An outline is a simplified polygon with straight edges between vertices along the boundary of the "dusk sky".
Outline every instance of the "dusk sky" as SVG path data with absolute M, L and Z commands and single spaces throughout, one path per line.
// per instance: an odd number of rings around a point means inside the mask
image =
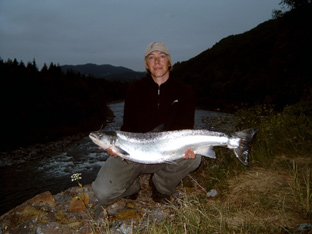
M 48 66 L 51 62 L 62 65 L 75 65 L 88 63 L 103 64 L 110 64 L 116 66 L 123 66 L 138 71 L 144 71 L 144 51 L 148 43 L 155 41 L 161 41 L 166 43 L 170 50 L 173 63 L 185 61 L 212 47 L 216 43 L 226 36 L 243 33 L 272 18 L 272 10 L 281 8 L 279 4 L 281 0 L 161 0 L 155 1 L 143 0 L 12 0 L 0 0 L 0 56 L 2 60 L 13 59 L 22 60 L 26 64 L 35 59 L 40 70 L 45 62 Z

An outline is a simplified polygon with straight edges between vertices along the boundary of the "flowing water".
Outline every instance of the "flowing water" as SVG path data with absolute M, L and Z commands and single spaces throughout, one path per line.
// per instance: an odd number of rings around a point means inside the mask
M 26 160 L 10 160 L 7 158 L 0 158 L 0 215 L 1 215 L 27 200 L 42 192 L 49 191 L 54 195 L 73 186 L 77 186 L 77 183 L 71 181 L 71 175 L 75 173 L 82 173 L 82 184 L 90 184 L 95 178 L 101 166 L 108 156 L 103 150 L 99 150 L 97 146 L 90 140 L 87 135 L 81 139 L 70 144 L 65 151 L 50 152 L 42 157 L 38 157 L 34 159 L 29 158 Z M 115 116 L 114 120 L 106 126 L 104 130 L 119 130 L 122 124 L 123 110 L 124 102 L 120 102 L 109 105 Z M 205 128 L 207 124 L 204 120 L 205 118 L 215 116 L 217 113 L 203 110 L 196 110 L 195 117 L 195 129 L 200 129 Z

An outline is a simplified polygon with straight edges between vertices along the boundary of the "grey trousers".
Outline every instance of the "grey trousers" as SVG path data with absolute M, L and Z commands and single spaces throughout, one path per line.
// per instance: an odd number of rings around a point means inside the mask
M 197 155 L 195 159 L 180 159 L 171 164 L 141 164 L 130 161 L 125 161 L 120 158 L 109 157 L 100 170 L 95 181 L 92 183 L 92 187 L 95 193 L 95 195 L 101 204 L 107 205 L 113 203 L 119 198 L 129 196 L 138 192 L 141 188 L 139 174 L 154 173 L 152 179 L 155 186 L 160 193 L 168 195 L 172 195 L 175 192 L 178 185 L 188 174 L 198 168 L 201 162 L 201 156 Z

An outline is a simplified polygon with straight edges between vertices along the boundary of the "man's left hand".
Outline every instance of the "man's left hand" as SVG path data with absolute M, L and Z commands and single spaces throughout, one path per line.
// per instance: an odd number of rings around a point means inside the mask
M 185 157 L 184 155 L 183 159 L 195 159 L 196 157 L 196 156 L 193 150 L 189 148 L 187 148 L 185 152 Z

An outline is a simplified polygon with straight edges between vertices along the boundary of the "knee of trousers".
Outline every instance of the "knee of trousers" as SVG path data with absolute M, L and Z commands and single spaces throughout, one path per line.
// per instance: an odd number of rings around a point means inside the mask
M 197 169 L 199 166 L 201 162 L 201 156 L 199 155 L 197 155 L 195 159 L 183 160 L 182 162 L 183 166 L 186 171 L 191 172 Z
M 197 169 L 200 165 L 201 164 L 202 156 L 199 155 L 198 154 L 194 160 L 194 162 L 192 166 L 192 170 L 193 170 Z

